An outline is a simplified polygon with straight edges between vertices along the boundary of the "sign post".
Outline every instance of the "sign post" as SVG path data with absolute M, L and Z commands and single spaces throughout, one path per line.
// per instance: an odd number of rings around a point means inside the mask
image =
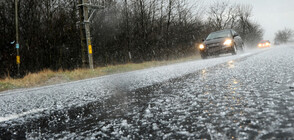
M 16 58 L 17 70 L 17 75 L 20 76 L 20 61 L 19 46 L 19 40 L 18 25 L 18 0 L 15 0 L 15 22 L 16 38 L 16 43 L 15 41 L 17 54 Z

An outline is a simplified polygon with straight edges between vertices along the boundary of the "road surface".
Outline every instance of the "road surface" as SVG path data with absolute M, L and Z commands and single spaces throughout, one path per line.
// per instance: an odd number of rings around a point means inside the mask
M 32 139 L 111 139 L 240 139 L 294 139 L 294 45 L 288 45 L 250 51 L 234 56 L 227 55 L 216 58 L 212 58 L 205 60 L 198 60 L 177 64 L 119 74 L 45 87 L 2 92 L 0 96 L 0 138 L 5 139 L 19 139 L 23 138 Z

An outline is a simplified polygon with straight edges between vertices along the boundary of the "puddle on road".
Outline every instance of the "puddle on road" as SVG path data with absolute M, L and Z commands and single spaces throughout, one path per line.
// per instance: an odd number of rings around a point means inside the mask
M 232 61 L 227 62 L 229 70 L 230 69 L 236 68 L 235 67 L 235 63 L 234 65 L 235 61 L 231 60 Z

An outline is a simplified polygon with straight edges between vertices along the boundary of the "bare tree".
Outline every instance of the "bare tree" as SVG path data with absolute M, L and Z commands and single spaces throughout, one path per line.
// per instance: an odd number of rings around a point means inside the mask
M 227 0 L 226 2 L 215 1 L 215 3 L 209 7 L 208 16 L 209 16 L 208 20 L 214 30 L 219 30 L 227 28 L 233 28 L 235 24 L 237 16 L 238 16 L 236 10 L 237 10 L 235 5 L 234 4 L 230 4 Z
M 237 21 L 234 27 L 234 28 L 241 36 L 243 40 L 247 46 L 256 46 L 257 43 L 262 39 L 263 35 L 263 30 L 260 25 L 255 22 L 254 23 L 251 19 L 252 13 L 252 5 L 238 4 L 240 5 L 236 5 L 237 19 Z
M 292 29 L 286 28 L 283 30 L 279 30 L 279 31 L 275 33 L 275 44 L 283 44 L 289 42 L 290 40 L 294 35 L 294 31 Z
M 244 35 L 248 33 L 250 25 L 250 18 L 252 13 L 252 9 L 253 9 L 251 5 L 244 5 L 238 4 L 236 8 L 237 8 L 237 14 L 239 18 L 238 22 L 239 22 L 238 26 L 240 26 L 236 28 L 240 28 L 239 32 L 240 34 L 244 34 Z

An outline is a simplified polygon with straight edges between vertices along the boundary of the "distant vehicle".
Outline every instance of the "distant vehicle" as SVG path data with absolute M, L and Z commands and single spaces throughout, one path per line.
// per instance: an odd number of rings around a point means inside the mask
M 202 41 L 204 42 L 203 43 L 199 45 L 199 47 L 200 53 L 202 58 L 205 59 L 209 56 L 222 54 L 225 53 L 232 53 L 233 55 L 237 54 L 237 50 L 243 51 L 244 44 L 241 37 L 239 36 L 237 32 L 231 29 L 225 29 L 227 30 L 222 30 L 210 33 L 206 39 Z
M 271 45 L 270 41 L 268 40 L 264 40 L 260 41 L 260 43 L 258 45 L 259 48 L 264 48 L 272 46 Z
M 274 42 L 274 45 L 280 45 L 280 43 L 278 42 Z

